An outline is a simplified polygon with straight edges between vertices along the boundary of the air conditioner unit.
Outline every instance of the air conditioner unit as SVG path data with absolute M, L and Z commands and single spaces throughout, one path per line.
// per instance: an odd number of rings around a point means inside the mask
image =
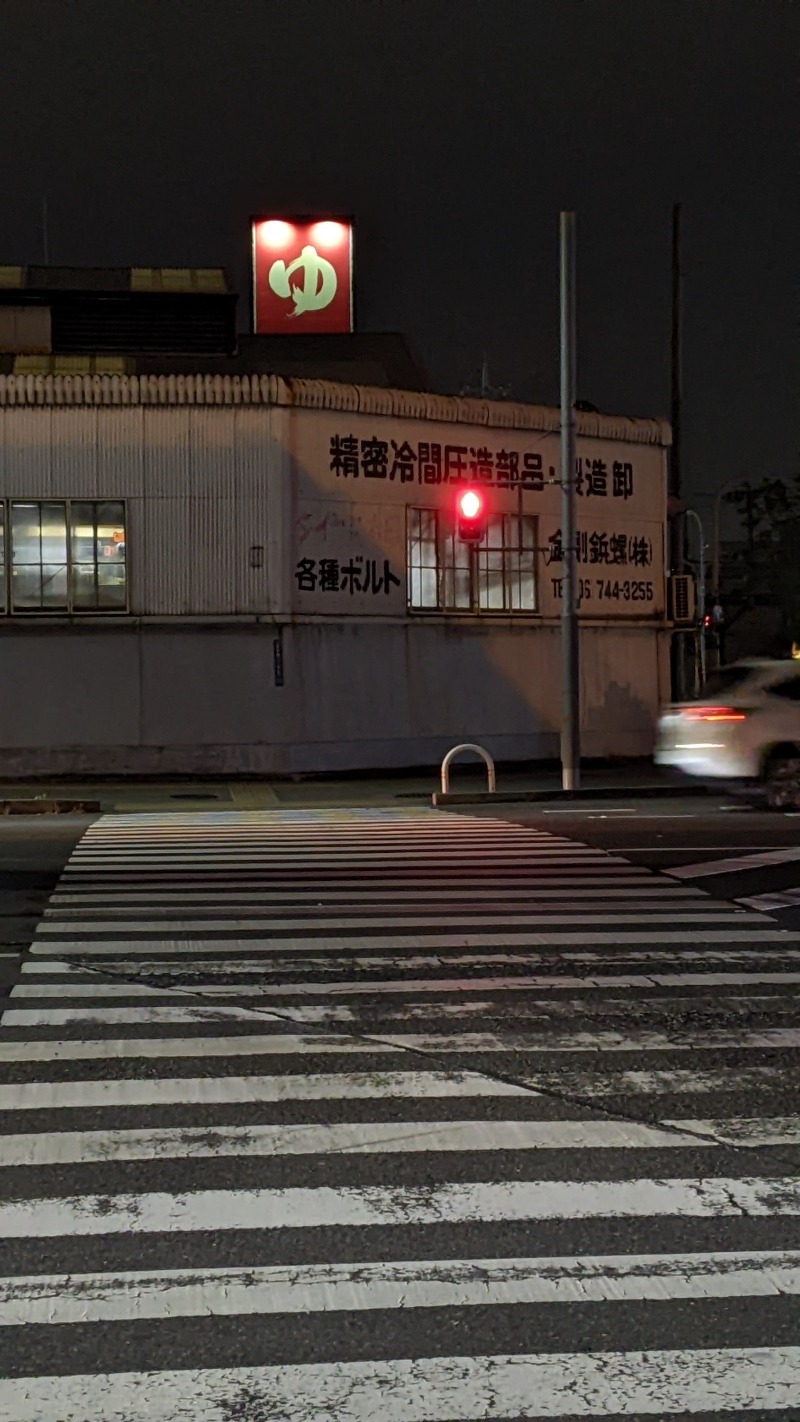
M 668 581 L 668 612 L 670 621 L 674 624 L 680 626 L 694 626 L 696 621 L 696 588 L 694 576 L 688 574 L 672 574 Z

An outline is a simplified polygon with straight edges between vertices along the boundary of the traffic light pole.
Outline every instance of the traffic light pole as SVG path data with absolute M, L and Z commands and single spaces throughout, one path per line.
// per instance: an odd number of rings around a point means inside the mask
M 580 712 L 576 494 L 576 298 L 575 213 L 560 212 L 560 355 L 561 413 L 560 470 L 562 516 L 563 588 L 561 620 L 562 678 L 561 763 L 563 790 L 577 790 L 580 784 Z

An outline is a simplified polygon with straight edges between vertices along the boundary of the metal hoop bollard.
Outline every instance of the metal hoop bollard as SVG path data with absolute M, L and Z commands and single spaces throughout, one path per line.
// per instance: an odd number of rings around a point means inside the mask
M 441 794 L 449 794 L 449 767 L 454 758 L 465 751 L 471 751 L 479 755 L 485 763 L 487 770 L 488 794 L 496 793 L 496 776 L 494 762 L 491 755 L 482 747 L 473 743 L 462 743 L 451 749 L 445 756 L 441 765 Z

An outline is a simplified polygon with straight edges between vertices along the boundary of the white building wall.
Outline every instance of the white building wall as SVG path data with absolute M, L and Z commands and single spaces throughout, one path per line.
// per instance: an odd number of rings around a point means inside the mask
M 0 409 L 0 498 L 60 498 L 125 499 L 127 505 L 130 614 L 141 616 L 220 616 L 265 613 L 281 599 L 274 579 L 283 559 L 279 552 L 280 487 L 286 455 L 273 429 L 284 418 L 282 410 L 264 406 L 253 408 L 112 408 Z M 259 566 L 252 566 L 253 547 L 264 549 Z
M 285 627 L 281 633 L 284 685 L 275 685 L 275 629 L 267 623 L 212 627 L 160 624 L 107 630 L 38 628 L 33 636 L 13 630 L 0 638 L 0 775 L 170 773 L 262 774 L 431 764 L 456 741 L 478 739 L 502 762 L 557 757 L 559 738 L 558 629 L 495 628 L 490 635 L 455 627 L 383 625 L 338 621 Z M 660 701 L 668 695 L 667 642 L 647 630 L 586 628 L 581 636 L 583 751 L 587 757 L 646 756 L 652 751 L 653 722 Z
M 431 763 L 458 739 L 479 739 L 502 761 L 556 756 L 559 736 L 559 623 L 551 568 L 540 568 L 541 611 L 535 616 L 408 615 L 405 608 L 405 506 L 437 500 L 444 511 L 453 497 L 447 486 L 341 479 L 329 467 L 330 436 L 343 428 L 370 437 L 428 439 L 544 450 L 546 467 L 557 461 L 556 412 L 295 382 L 139 381 L 13 382 L 0 376 L 0 498 L 123 498 L 127 501 L 130 610 L 124 617 L 0 617 L 0 774 L 282 773 Z M 584 755 L 649 755 L 656 709 L 668 693 L 668 635 L 663 616 L 666 428 L 654 422 L 607 421 L 590 415 L 579 428 L 585 454 L 632 458 L 638 471 L 637 499 L 582 503 L 583 528 L 619 526 L 652 539 L 655 594 L 648 606 L 585 605 L 581 638 Z M 307 596 L 297 587 L 297 562 L 304 555 L 389 559 L 403 582 L 389 597 Z M 545 539 L 559 524 L 558 487 L 492 492 L 493 505 L 537 513 Z

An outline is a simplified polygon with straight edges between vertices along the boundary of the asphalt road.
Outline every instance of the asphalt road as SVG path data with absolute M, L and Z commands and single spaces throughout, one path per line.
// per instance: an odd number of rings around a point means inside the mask
M 18 973 L 21 955 L 30 944 L 36 927 L 66 861 L 92 818 L 82 816 L 10 816 L 0 818 L 0 997 L 5 994 Z
M 523 804 L 492 807 L 464 807 L 464 814 L 500 817 L 560 834 L 629 858 L 631 862 L 665 874 L 693 865 L 720 863 L 720 871 L 686 879 L 718 898 L 737 900 L 797 890 L 799 903 L 787 906 L 759 905 L 776 915 L 782 927 L 800 929 L 800 814 L 781 815 L 753 809 L 734 799 L 710 794 L 706 797 L 684 797 L 586 802 L 579 807 L 551 804 L 542 807 Z M 771 863 L 766 857 L 772 850 L 797 848 L 799 857 Z
M 87 1422 L 92 1419 L 234 1422 L 458 1418 L 665 1416 L 800 1417 L 798 1010 L 795 906 L 758 916 L 737 901 L 800 886 L 800 820 L 752 812 L 725 800 L 674 799 L 496 807 L 477 813 L 377 810 L 246 816 L 218 813 L 98 822 L 78 850 L 7 1002 L 0 1036 L 7 1110 L 0 1122 L 0 1226 L 9 1236 L 0 1283 L 0 1321 L 15 1324 L 0 1407 L 15 1422 Z M 8 975 L 84 822 L 67 820 L 3 825 L 2 902 L 8 906 Z
M 466 806 L 448 813 L 499 818 L 529 824 L 629 856 L 632 861 L 661 872 L 696 861 L 711 861 L 784 847 L 800 847 L 800 814 L 778 815 L 746 808 L 741 802 L 709 793 L 708 798 L 696 796 L 594 800 L 576 806 L 515 804 L 494 807 Z M 92 822 L 91 816 L 0 817 L 0 953 L 5 955 L 27 946 L 49 895 L 76 842 Z M 773 890 L 800 887 L 800 859 L 796 865 L 761 865 L 705 880 L 702 886 L 722 898 L 764 894 Z M 781 920 L 786 926 L 800 924 L 800 911 L 793 909 Z
M 447 813 L 496 818 L 528 824 L 628 857 L 631 862 L 665 874 L 688 865 L 762 856 L 772 850 L 798 848 L 798 860 L 742 864 L 696 880 L 697 885 L 720 899 L 734 900 L 796 890 L 800 901 L 800 814 L 779 815 L 751 809 L 728 797 L 710 794 L 706 797 L 684 796 L 584 802 L 580 805 L 529 805 L 467 806 Z M 22 951 L 28 946 L 63 866 L 93 817 L 70 815 L 0 818 L 0 997 L 15 979 Z M 800 930 L 800 902 L 793 905 L 767 907 L 784 927 Z

